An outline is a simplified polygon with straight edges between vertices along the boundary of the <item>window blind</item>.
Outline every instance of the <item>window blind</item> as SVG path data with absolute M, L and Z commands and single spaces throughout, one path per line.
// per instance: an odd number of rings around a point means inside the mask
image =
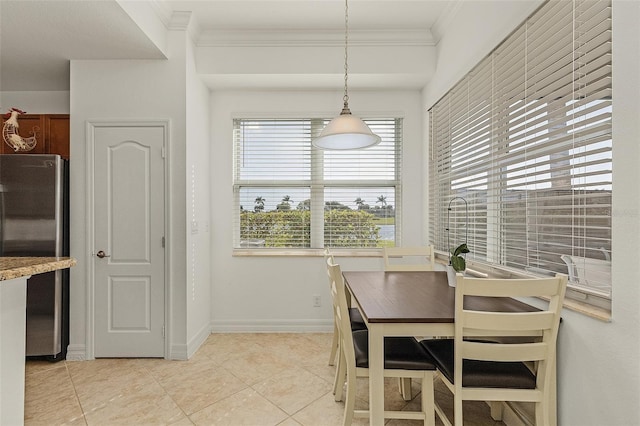
M 434 244 L 439 250 L 449 251 L 451 245 L 467 242 L 471 250 L 468 259 L 540 274 L 567 273 L 572 287 L 607 297 L 611 296 L 611 238 L 612 146 L 611 125 L 612 107 L 611 82 L 611 1 L 551 1 L 544 4 L 430 109 L 430 229 Z M 459 202 L 449 203 L 455 197 L 465 198 L 468 208 Z
M 311 142 L 330 120 L 322 118 L 305 119 L 234 119 L 234 248 L 307 248 L 340 247 L 365 248 L 394 244 L 400 225 L 397 214 L 399 209 L 402 120 L 398 118 L 365 120 L 373 132 L 381 136 L 381 143 L 368 149 L 340 151 L 320 150 L 312 147 Z

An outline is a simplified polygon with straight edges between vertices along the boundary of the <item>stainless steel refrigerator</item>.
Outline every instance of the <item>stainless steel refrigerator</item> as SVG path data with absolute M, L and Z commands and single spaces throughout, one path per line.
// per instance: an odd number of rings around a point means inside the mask
M 68 205 L 68 162 L 57 155 L 19 154 L 0 155 L 0 256 L 12 257 L 31 256 L 69 256 Z M 33 275 L 27 282 L 26 356 L 43 357 L 54 361 L 65 359 L 68 342 L 68 322 L 69 280 L 68 269 Z

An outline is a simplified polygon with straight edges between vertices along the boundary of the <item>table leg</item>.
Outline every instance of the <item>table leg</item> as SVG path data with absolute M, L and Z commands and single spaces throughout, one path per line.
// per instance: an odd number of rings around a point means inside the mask
M 384 340 L 383 325 L 377 325 L 369 324 L 369 400 L 370 426 L 380 426 L 384 425 Z

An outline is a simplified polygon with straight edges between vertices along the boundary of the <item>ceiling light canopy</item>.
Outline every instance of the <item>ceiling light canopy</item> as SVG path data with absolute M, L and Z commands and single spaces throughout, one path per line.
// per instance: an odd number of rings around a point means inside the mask
M 365 122 L 359 118 L 352 115 L 348 105 L 349 96 L 348 95 L 348 0 L 345 0 L 345 27 L 344 82 L 344 94 L 343 98 L 344 104 L 340 115 L 330 121 L 328 125 L 324 128 L 319 137 L 313 140 L 312 144 L 316 147 L 323 149 L 334 150 L 345 150 L 366 148 L 380 143 L 381 139 L 378 135 L 374 134 Z

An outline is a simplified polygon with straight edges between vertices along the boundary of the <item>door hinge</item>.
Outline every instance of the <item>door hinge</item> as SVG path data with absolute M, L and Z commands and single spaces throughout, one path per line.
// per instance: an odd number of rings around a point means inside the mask
M 165 237 L 163 236 L 161 241 L 162 247 L 163 248 L 165 248 Z
M 161 155 L 163 159 L 166 158 L 166 148 L 163 146 L 161 150 Z
M 164 339 L 165 335 L 165 326 L 163 323 L 162 330 L 162 336 Z

